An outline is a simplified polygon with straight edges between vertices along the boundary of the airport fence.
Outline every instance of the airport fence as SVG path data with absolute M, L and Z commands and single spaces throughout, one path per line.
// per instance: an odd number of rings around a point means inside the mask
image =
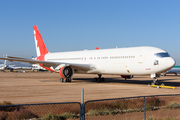
M 175 94 L 171 95 L 163 95 L 143 96 L 135 97 L 119 98 L 111 99 L 93 100 L 85 102 L 84 107 L 84 112 L 85 116 L 83 116 L 83 119 L 90 120 L 105 120 L 103 119 L 112 120 L 179 120 L 180 118 L 180 94 Z
M 38 120 L 64 120 L 68 118 L 80 118 L 81 103 L 77 102 L 62 102 L 60 103 L 46 103 L 30 104 L 26 104 L 8 105 L 0 105 L 0 120 L 25 120 L 29 119 Z
M 170 95 L 162 95 L 144 96 L 134 97 L 118 98 L 110 99 L 92 100 L 80 103 L 81 102 L 73 102 L 51 103 L 29 104 L 7 105 L 0 105 L 0 120 L 11 120 L 15 119 L 17 120 L 35 118 L 32 120 L 67 120 L 65 119 L 82 120 L 176 120 L 180 119 L 180 94 L 174 94 Z

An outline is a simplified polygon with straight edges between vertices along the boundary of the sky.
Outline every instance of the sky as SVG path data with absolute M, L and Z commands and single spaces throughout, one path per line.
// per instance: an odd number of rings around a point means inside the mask
M 48 49 L 51 52 L 77 51 L 86 49 L 91 50 L 97 47 L 101 49 L 112 48 L 119 47 L 117 48 L 143 46 L 152 46 L 160 48 L 167 51 L 176 61 L 176 65 L 180 65 L 180 0 L 169 1 L 171 0 L 50 0 L 0 0 L 0 39 L 1 43 L 0 50 L 0 57 L 6 54 L 19 57 L 31 58 L 32 56 L 36 57 L 34 38 L 33 33 L 33 25 L 37 25 L 39 30 Z

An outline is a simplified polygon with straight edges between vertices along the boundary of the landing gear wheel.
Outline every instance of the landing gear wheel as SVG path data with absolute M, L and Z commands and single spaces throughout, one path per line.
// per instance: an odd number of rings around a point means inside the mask
M 66 80 L 67 82 L 71 82 L 71 78 L 67 78 Z
M 100 78 L 102 79 L 100 80 L 104 82 L 105 80 L 105 78 Z
M 66 81 L 64 78 L 60 78 L 60 82 L 64 83 L 63 82 L 65 83 L 68 82 L 71 82 L 71 78 L 67 78 Z
M 97 83 L 98 79 L 98 78 L 94 78 L 94 79 Z
M 60 82 L 64 82 L 64 78 L 60 78 Z
M 99 77 L 98 78 L 94 78 L 97 83 L 98 81 L 98 83 L 103 81 L 104 83 L 105 79 L 106 78 L 101 78 L 102 75 L 100 74 L 98 74 Z
M 100 78 L 97 78 L 97 81 L 98 83 L 102 81 L 101 80 Z

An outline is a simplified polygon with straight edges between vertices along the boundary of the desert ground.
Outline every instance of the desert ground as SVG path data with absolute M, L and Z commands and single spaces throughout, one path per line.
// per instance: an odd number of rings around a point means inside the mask
M 147 85 L 152 82 L 153 79 L 148 76 L 134 76 L 134 78 L 126 80 L 117 75 L 102 75 L 107 80 L 104 82 L 98 83 L 94 81 L 93 77 L 97 77 L 97 75 L 75 74 L 71 83 L 62 83 L 59 81 L 60 75 L 57 73 L 42 72 L 36 73 L 18 73 L 2 72 L 0 75 L 0 102 L 9 101 L 14 104 L 42 103 L 67 102 L 81 102 L 81 92 L 84 88 L 84 101 L 90 100 L 103 99 L 118 98 L 127 97 L 142 96 L 155 95 L 176 94 L 180 94 L 180 75 L 176 76 L 172 74 L 172 75 L 163 76 L 159 78 L 159 81 L 168 86 L 175 86 L 175 89 L 159 88 L 155 88 Z

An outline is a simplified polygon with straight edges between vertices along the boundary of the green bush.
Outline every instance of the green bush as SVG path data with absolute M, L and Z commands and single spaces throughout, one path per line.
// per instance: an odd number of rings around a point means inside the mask
M 146 106 L 145 109 L 148 110 L 153 111 L 154 109 L 154 107 L 152 106 Z
M 87 115 L 97 116 L 102 115 L 114 115 L 120 113 L 118 109 L 112 110 L 105 108 L 100 110 L 96 109 L 92 110 L 92 109 L 87 112 Z
M 166 106 L 166 108 L 171 109 L 175 109 L 180 107 L 180 105 L 178 103 L 174 102 L 169 104 Z
M 69 118 L 75 118 L 76 116 L 74 114 L 70 113 L 64 113 L 60 115 L 53 114 L 49 113 L 50 114 L 47 114 L 40 119 L 45 120 L 65 120 Z
M 61 116 L 49 113 L 50 114 L 47 114 L 40 119 L 44 120 L 65 120 L 65 118 L 61 117 Z
M 64 113 L 60 115 L 61 117 L 66 119 L 69 118 L 75 118 L 76 117 L 75 114 L 69 113 L 65 112 L 67 113 Z
M 97 109 L 92 109 L 88 111 L 87 114 L 88 115 L 96 116 L 100 115 L 99 112 L 99 110 Z
M 178 120 L 178 119 L 170 117 L 166 117 L 165 120 Z
M 154 120 L 152 116 L 148 116 L 150 117 L 146 118 L 146 120 Z

